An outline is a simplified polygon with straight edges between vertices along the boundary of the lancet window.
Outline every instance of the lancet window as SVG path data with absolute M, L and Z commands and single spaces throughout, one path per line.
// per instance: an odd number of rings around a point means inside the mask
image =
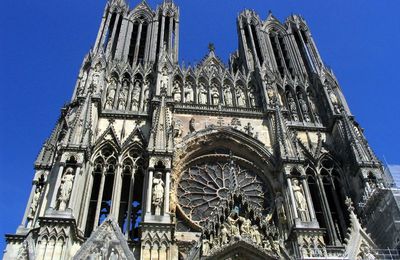
M 118 218 L 118 222 L 124 235 L 134 241 L 139 238 L 138 228 L 142 218 L 142 200 L 143 174 L 143 162 L 139 151 L 135 149 L 131 149 L 123 158 L 122 169 L 122 182 L 120 194 L 120 200 Z
M 92 177 L 92 183 L 90 199 L 88 209 L 87 221 L 86 222 L 85 236 L 89 236 L 93 229 L 98 226 L 101 222 L 105 220 L 110 213 L 114 182 L 117 163 L 117 155 L 115 149 L 110 145 L 105 145 L 99 152 L 95 158 L 94 163 Z
M 345 195 L 343 191 L 343 183 L 340 177 L 339 170 L 332 160 L 325 158 L 319 164 L 319 168 L 317 172 L 310 167 L 306 170 L 308 184 L 310 188 L 310 194 L 312 199 L 317 220 L 321 228 L 327 228 L 327 233 L 325 239 L 330 244 L 335 244 L 338 242 L 342 243 L 346 235 L 346 231 L 349 224 L 347 213 L 342 210 L 346 208 L 345 204 Z

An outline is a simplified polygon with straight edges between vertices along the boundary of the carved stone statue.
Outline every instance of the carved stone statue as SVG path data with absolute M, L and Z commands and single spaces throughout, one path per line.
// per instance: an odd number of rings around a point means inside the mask
M 336 95 L 333 91 L 329 89 L 328 92 L 329 97 L 336 113 L 340 113 L 339 104 L 339 103 L 338 99 Z
M 242 224 L 240 230 L 242 235 L 245 234 L 250 234 L 251 228 L 251 224 L 252 224 L 250 220 L 242 217 L 240 217 L 240 219 L 242 222 Z
M 220 231 L 220 244 L 223 245 L 228 243 L 229 241 L 229 232 L 225 225 L 222 225 L 222 227 Z
M 256 98 L 253 91 L 250 91 L 249 96 L 251 107 L 254 107 L 252 108 L 256 107 Z
M 35 192 L 32 199 L 31 205 L 29 210 L 28 219 L 29 219 L 33 220 L 35 216 L 36 211 L 38 206 L 39 198 L 40 200 L 41 191 L 40 187 L 36 187 Z
M 58 210 L 63 211 L 66 209 L 68 201 L 69 201 L 73 185 L 74 176 L 73 173 L 73 169 L 71 168 L 67 168 L 61 181 L 61 185 L 60 187 L 58 199 L 59 205 Z
M 180 86 L 178 81 L 175 81 L 174 85 L 173 94 L 173 98 L 175 102 L 181 102 L 181 91 Z
M 105 109 L 111 109 L 113 108 L 116 91 L 117 87 L 117 83 L 115 78 L 111 78 L 111 79 L 107 92 L 106 100 Z
M 308 221 L 307 207 L 307 203 L 304 195 L 303 190 L 301 185 L 297 179 L 294 179 L 293 181 L 292 188 L 294 195 L 297 209 L 300 216 L 300 219 L 303 221 Z
M 231 106 L 233 105 L 232 98 L 232 93 L 228 85 L 224 90 L 224 98 L 226 106 Z
M 255 244 L 259 245 L 263 244 L 262 243 L 261 233 L 259 232 L 258 227 L 257 225 L 253 225 L 251 229 L 251 232 L 252 240 Z
M 164 199 L 164 183 L 162 179 L 161 178 L 162 175 L 159 171 L 159 174 L 158 172 L 154 178 L 153 176 L 153 182 L 152 201 L 153 206 L 154 204 L 155 210 L 155 215 L 160 215 L 162 206 Z
M 246 106 L 244 94 L 242 90 L 241 89 L 237 89 L 236 91 L 237 105 L 237 106 L 241 107 L 245 107 Z
M 191 119 L 189 122 L 189 130 L 191 133 L 196 131 L 195 128 L 195 120 L 196 119 L 192 118 Z
M 103 259 L 101 249 L 98 247 L 96 247 L 93 252 L 92 252 L 88 258 L 88 260 L 101 260 Z
M 125 110 L 126 108 L 127 99 L 129 88 L 126 81 L 123 84 L 123 86 L 119 94 L 118 105 L 118 110 Z
M 149 81 L 145 80 L 144 79 L 143 86 L 143 99 L 142 97 L 143 103 L 143 111 L 147 111 L 149 102 L 150 102 L 149 89 Z
M 138 111 L 139 107 L 140 92 L 141 88 L 140 85 L 140 81 L 136 81 L 132 90 L 131 95 L 131 110 L 134 111 Z
M 228 216 L 227 220 L 228 228 L 232 237 L 240 237 L 240 232 L 238 226 L 238 219 L 235 219 L 235 215 L 236 217 L 237 213 L 233 212 Z
M 212 104 L 214 105 L 218 105 L 219 103 L 219 93 L 218 89 L 214 87 L 212 90 L 211 96 L 212 98 Z
M 249 64 L 249 68 L 250 70 L 254 70 L 254 59 L 252 53 L 250 49 L 247 49 L 248 59 Z
M 210 248 L 210 242 L 205 236 L 202 240 L 202 254 L 203 256 L 207 256 L 209 254 Z
M 280 192 L 278 192 L 276 197 L 275 202 L 276 207 L 277 215 L 281 223 L 286 223 L 286 217 L 284 205 L 284 199 Z
M 168 71 L 167 67 L 163 67 L 160 81 L 160 91 L 167 90 L 169 86 L 169 80 Z
M 205 87 L 203 83 L 201 83 L 199 84 L 198 97 L 198 103 L 201 104 L 206 104 L 207 102 L 207 89 L 206 91 Z
M 186 82 L 186 84 L 184 90 L 184 102 L 187 103 L 192 103 L 194 101 L 193 88 L 190 82 Z
M 297 111 L 297 107 L 293 97 L 292 96 L 290 92 L 288 95 L 288 102 L 289 108 L 292 114 L 294 120 L 297 121 L 298 121 Z
M 111 248 L 111 251 L 108 259 L 111 260 L 118 260 L 119 258 L 118 252 L 114 249 L 116 248 Z
M 102 67 L 100 63 L 95 66 L 95 69 L 91 79 L 90 88 L 93 93 L 94 94 L 98 93 L 99 88 L 101 88 L 100 83 L 102 75 L 101 76 Z

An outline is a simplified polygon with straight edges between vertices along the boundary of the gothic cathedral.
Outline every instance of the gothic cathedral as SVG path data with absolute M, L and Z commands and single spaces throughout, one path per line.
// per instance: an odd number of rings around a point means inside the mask
M 143 0 L 132 10 L 124 0 L 108 0 L 95 44 L 84 59 L 71 101 L 65 106 L 49 139 L 45 142 L 35 163 L 35 173 L 31 192 L 23 219 L 15 234 L 6 236 L 7 242 L 4 259 L 31 259 L 121 260 L 126 259 L 151 260 L 206 259 L 379 259 L 372 252 L 379 247 L 391 247 L 365 231 L 364 210 L 370 199 L 386 186 L 382 165 L 369 146 L 360 127 L 351 113 L 335 76 L 323 63 L 306 22 L 300 16 L 292 15 L 282 24 L 271 14 L 263 21 L 254 11 L 244 10 L 237 18 L 239 45 L 226 66 L 217 56 L 214 46 L 210 43 L 208 54 L 195 66 L 178 65 L 179 43 L 179 8 L 170 0 L 166 0 L 154 10 Z

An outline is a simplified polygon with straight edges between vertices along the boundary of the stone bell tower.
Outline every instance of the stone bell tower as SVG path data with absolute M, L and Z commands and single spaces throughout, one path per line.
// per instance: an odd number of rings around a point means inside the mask
M 293 14 L 282 24 L 270 12 L 264 21 L 253 10 L 244 10 L 237 18 L 239 47 L 231 56 L 227 67 L 218 57 L 215 46 L 211 44 L 204 58 L 193 68 L 178 65 L 180 10 L 174 2 L 165 0 L 154 10 L 143 0 L 131 9 L 124 0 L 108 0 L 94 46 L 83 60 L 71 101 L 63 108 L 53 131 L 44 144 L 35 163 L 35 171 L 30 195 L 22 221 L 15 234 L 6 235 L 7 243 L 4 259 L 106 259 L 115 260 L 130 259 L 153 260 L 204 259 L 383 259 L 378 247 L 395 247 L 396 233 L 386 230 L 383 238 L 378 218 L 374 207 L 388 191 L 382 166 L 369 146 L 361 128 L 351 113 L 335 75 L 324 64 L 305 20 Z M 387 218 L 394 221 L 400 212 L 393 211 Z M 368 234 L 365 227 L 374 231 L 373 235 Z

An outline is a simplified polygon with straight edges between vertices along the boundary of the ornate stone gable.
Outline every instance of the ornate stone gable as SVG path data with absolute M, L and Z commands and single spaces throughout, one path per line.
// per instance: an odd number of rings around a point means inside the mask
M 87 259 L 116 259 L 125 260 L 136 259 L 133 254 L 128 245 L 126 239 L 122 233 L 120 228 L 113 218 L 109 217 L 96 229 L 82 246 L 73 258 L 74 260 Z

